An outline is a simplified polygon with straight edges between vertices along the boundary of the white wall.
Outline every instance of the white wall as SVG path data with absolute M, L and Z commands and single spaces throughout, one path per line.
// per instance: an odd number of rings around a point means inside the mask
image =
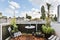
M 60 37 L 60 23 L 56 22 L 52 22 L 51 25 L 54 30 L 55 30 L 56 34 L 56 35 Z

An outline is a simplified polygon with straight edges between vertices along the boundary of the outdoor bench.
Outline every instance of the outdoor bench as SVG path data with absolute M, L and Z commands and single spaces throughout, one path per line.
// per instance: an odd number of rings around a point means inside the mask
M 60 38 L 56 36 L 52 35 L 47 39 L 50 40 L 60 40 Z

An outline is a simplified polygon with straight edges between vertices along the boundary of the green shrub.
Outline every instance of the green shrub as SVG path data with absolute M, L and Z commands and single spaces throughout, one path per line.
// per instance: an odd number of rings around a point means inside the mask
M 13 26 L 13 30 L 12 31 L 13 33 L 18 31 L 18 26 L 16 24 L 16 19 L 14 17 L 11 21 L 11 25 Z
M 54 33 L 54 29 L 50 28 L 52 27 L 47 27 L 43 25 L 42 24 L 42 29 L 43 33 L 48 34 L 53 34 Z

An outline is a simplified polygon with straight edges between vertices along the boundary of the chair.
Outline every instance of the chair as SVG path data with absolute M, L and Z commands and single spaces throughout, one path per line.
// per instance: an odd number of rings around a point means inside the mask
M 11 27 L 8 27 L 8 31 L 9 31 L 11 37 L 13 37 L 13 33 L 10 31 L 12 30 Z
M 54 36 L 55 35 L 51 35 L 48 39 L 49 40 L 51 40 Z
M 55 36 L 50 40 L 56 40 L 57 36 Z
M 60 38 L 56 36 L 52 35 L 47 39 L 50 40 L 60 40 Z
M 59 36 L 58 38 L 57 36 L 56 40 L 60 40 Z

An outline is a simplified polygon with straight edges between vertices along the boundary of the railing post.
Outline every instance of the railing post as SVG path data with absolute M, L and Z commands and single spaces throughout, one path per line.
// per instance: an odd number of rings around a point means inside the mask
M 0 24 L 0 33 L 1 31 L 0 36 L 0 40 L 2 40 L 2 24 Z

